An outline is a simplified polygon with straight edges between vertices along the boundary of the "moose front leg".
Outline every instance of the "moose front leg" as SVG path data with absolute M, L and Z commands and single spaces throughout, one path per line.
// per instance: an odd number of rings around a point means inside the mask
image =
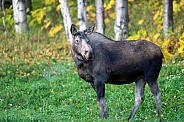
M 102 118 L 108 118 L 109 117 L 108 112 L 106 106 L 105 91 L 105 84 L 101 82 L 97 81 L 97 83 L 96 81 L 94 85 L 97 95 L 97 101 L 99 109 L 99 117 Z

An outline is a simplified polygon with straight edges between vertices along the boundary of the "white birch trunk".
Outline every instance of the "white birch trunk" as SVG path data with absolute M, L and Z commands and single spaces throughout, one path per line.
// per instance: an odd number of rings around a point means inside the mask
M 118 40 L 126 39 L 128 36 L 128 23 L 129 19 L 128 12 L 128 0 L 116 0 L 116 6 L 115 4 L 116 8 L 115 6 L 116 12 L 116 18 L 114 27 L 115 39 Z
M 105 30 L 104 21 L 104 0 L 95 0 L 96 10 L 96 28 L 97 28 L 96 32 L 98 32 L 102 34 L 104 34 L 104 28 Z
M 167 38 L 168 36 L 168 34 L 169 30 L 173 30 L 173 0 L 164 0 L 164 15 L 163 13 L 164 17 L 163 28 L 164 37 Z
M 86 4 L 87 6 L 86 0 L 78 0 L 78 15 L 79 29 L 81 31 L 85 30 L 87 25 L 86 9 Z
M 72 34 L 70 32 L 70 28 L 73 22 L 72 21 L 72 20 L 69 8 L 68 4 L 68 0 L 59 0 L 61 8 L 61 12 L 63 16 L 63 20 L 65 29 L 66 35 L 68 39 L 68 41 L 71 45 L 72 41 Z
M 14 21 L 15 25 L 15 29 L 17 33 L 22 33 L 27 31 L 28 30 L 28 26 L 26 12 L 25 4 L 25 0 L 12 0 L 13 6 Z

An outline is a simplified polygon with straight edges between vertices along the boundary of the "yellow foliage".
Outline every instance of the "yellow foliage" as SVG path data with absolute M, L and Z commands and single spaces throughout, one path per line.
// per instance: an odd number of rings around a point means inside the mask
M 96 15 L 97 14 L 93 13 L 90 15 L 94 18 Z
M 35 16 L 35 18 L 40 25 L 41 23 L 41 22 L 46 13 L 46 7 L 40 9 L 38 9 L 34 11 L 31 12 L 33 13 L 31 13 L 34 18 Z
M 177 53 L 179 54 L 184 53 L 183 51 L 183 47 L 181 45 L 178 49 Z
M 127 40 L 136 40 L 140 39 L 140 37 L 137 33 L 137 35 L 132 35 L 127 38 Z
M 61 24 L 59 25 L 55 26 L 57 27 L 52 27 L 50 31 L 49 32 L 49 36 L 51 37 L 55 36 L 53 35 L 60 31 L 63 27 Z
M 170 41 L 171 40 L 168 39 L 164 40 L 164 43 L 162 45 L 163 48 L 167 47 Z
M 115 19 L 115 13 L 113 12 L 108 14 L 110 18 Z
M 153 17 L 153 20 L 155 20 L 160 16 L 161 12 L 159 11 L 157 11 Z
M 57 5 L 56 10 L 56 11 L 60 11 L 60 5 L 61 4 Z
M 166 48 L 162 49 L 162 50 L 164 57 L 164 59 L 168 59 L 172 57 L 173 55 L 168 52 L 167 48 Z
M 179 47 L 177 52 L 179 53 L 177 54 L 184 54 L 184 32 L 179 38 L 179 42 L 178 43 Z
M 41 16 L 36 18 L 37 21 L 40 25 L 41 23 L 41 21 L 43 17 L 43 15 L 41 15 Z
M 157 30 L 163 30 L 163 24 L 159 24 L 158 26 L 157 24 Z
M 176 3 L 178 2 L 174 1 L 173 2 L 173 11 L 175 12 L 179 12 L 180 10 L 180 5 Z
M 95 9 L 94 8 L 93 5 L 89 5 L 88 7 L 87 5 L 86 11 L 90 11 Z
M 180 0 L 180 6 L 184 5 L 184 0 Z
M 184 41 L 184 32 L 183 32 L 179 39 Z
M 110 19 L 105 19 L 105 24 L 109 24 L 110 23 Z
M 115 0 L 110 0 L 110 2 L 109 3 L 104 5 L 105 10 L 108 10 L 112 8 L 112 6 L 116 5 L 115 4 Z
M 160 33 L 158 33 L 154 35 L 153 38 L 155 40 L 157 40 L 160 35 Z
M 51 22 L 49 21 L 45 24 L 44 28 L 47 29 L 51 24 Z
M 163 41 L 165 42 L 162 44 L 162 51 L 165 59 L 168 59 L 172 57 L 173 55 L 167 51 L 169 50 L 167 49 L 170 41 L 171 40 L 167 39 Z
M 162 51 L 164 55 L 165 59 L 169 59 L 173 57 L 179 56 L 183 58 L 184 58 L 184 33 L 178 38 L 180 39 L 176 41 L 171 38 L 172 39 L 168 39 L 164 40 L 163 44 L 161 44 L 162 46 Z
M 45 4 L 47 5 L 52 4 L 57 2 L 57 0 L 45 0 Z
M 143 19 L 142 19 L 138 21 L 138 25 L 142 25 L 144 21 Z
M 179 1 L 181 2 L 173 1 L 173 10 L 174 12 L 178 12 L 181 11 L 182 7 L 183 5 L 184 7 L 184 0 Z

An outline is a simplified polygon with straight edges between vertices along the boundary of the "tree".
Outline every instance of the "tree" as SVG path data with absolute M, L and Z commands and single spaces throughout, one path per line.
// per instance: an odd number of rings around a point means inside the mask
M 69 8 L 68 4 L 68 0 L 59 0 L 61 8 L 61 14 L 62 12 L 63 19 L 65 30 L 68 40 L 71 45 L 72 41 L 72 35 L 70 33 L 70 28 L 73 22 L 72 21 L 72 20 Z
M 97 30 L 96 31 L 102 34 L 104 34 L 104 29 L 105 31 L 104 27 L 105 29 L 104 22 L 104 0 L 95 0 L 96 10 L 96 26 Z
M 13 0 L 13 12 L 14 18 L 15 28 L 16 32 L 21 33 L 22 33 L 28 30 L 28 26 L 26 13 L 25 0 Z
M 86 11 L 86 7 L 87 5 L 86 0 L 78 0 L 78 14 L 79 28 L 80 32 L 81 31 L 86 29 L 87 22 Z
M 114 27 L 115 39 L 117 40 L 126 39 L 128 36 L 128 23 L 129 19 L 128 10 L 128 0 L 116 0 L 116 6 L 115 4 L 116 8 L 115 6 L 116 10 L 116 18 Z
M 173 0 L 164 0 L 164 14 L 163 12 L 164 17 L 163 28 L 164 37 L 167 38 L 168 36 L 168 34 L 169 30 L 173 30 Z

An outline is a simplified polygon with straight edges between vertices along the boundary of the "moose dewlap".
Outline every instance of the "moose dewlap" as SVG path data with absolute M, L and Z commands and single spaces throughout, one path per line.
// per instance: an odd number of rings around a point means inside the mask
M 144 99 L 144 92 L 145 84 L 148 84 L 154 97 L 156 102 L 157 112 L 160 117 L 161 113 L 161 94 L 160 90 L 158 86 L 157 80 L 162 64 L 163 54 L 158 46 L 150 42 L 144 40 L 126 41 L 114 41 L 97 32 L 93 32 L 95 26 L 92 26 L 83 31 L 77 31 L 76 26 L 72 24 L 70 31 L 73 36 L 72 47 L 72 56 L 76 64 L 79 76 L 86 81 L 89 82 L 94 89 L 97 95 L 97 101 L 99 108 L 99 114 L 100 118 L 108 118 L 108 112 L 106 107 L 105 90 L 105 83 L 114 84 L 129 84 L 135 81 L 135 103 L 131 113 L 127 120 L 130 120 L 135 116 L 136 112 Z

